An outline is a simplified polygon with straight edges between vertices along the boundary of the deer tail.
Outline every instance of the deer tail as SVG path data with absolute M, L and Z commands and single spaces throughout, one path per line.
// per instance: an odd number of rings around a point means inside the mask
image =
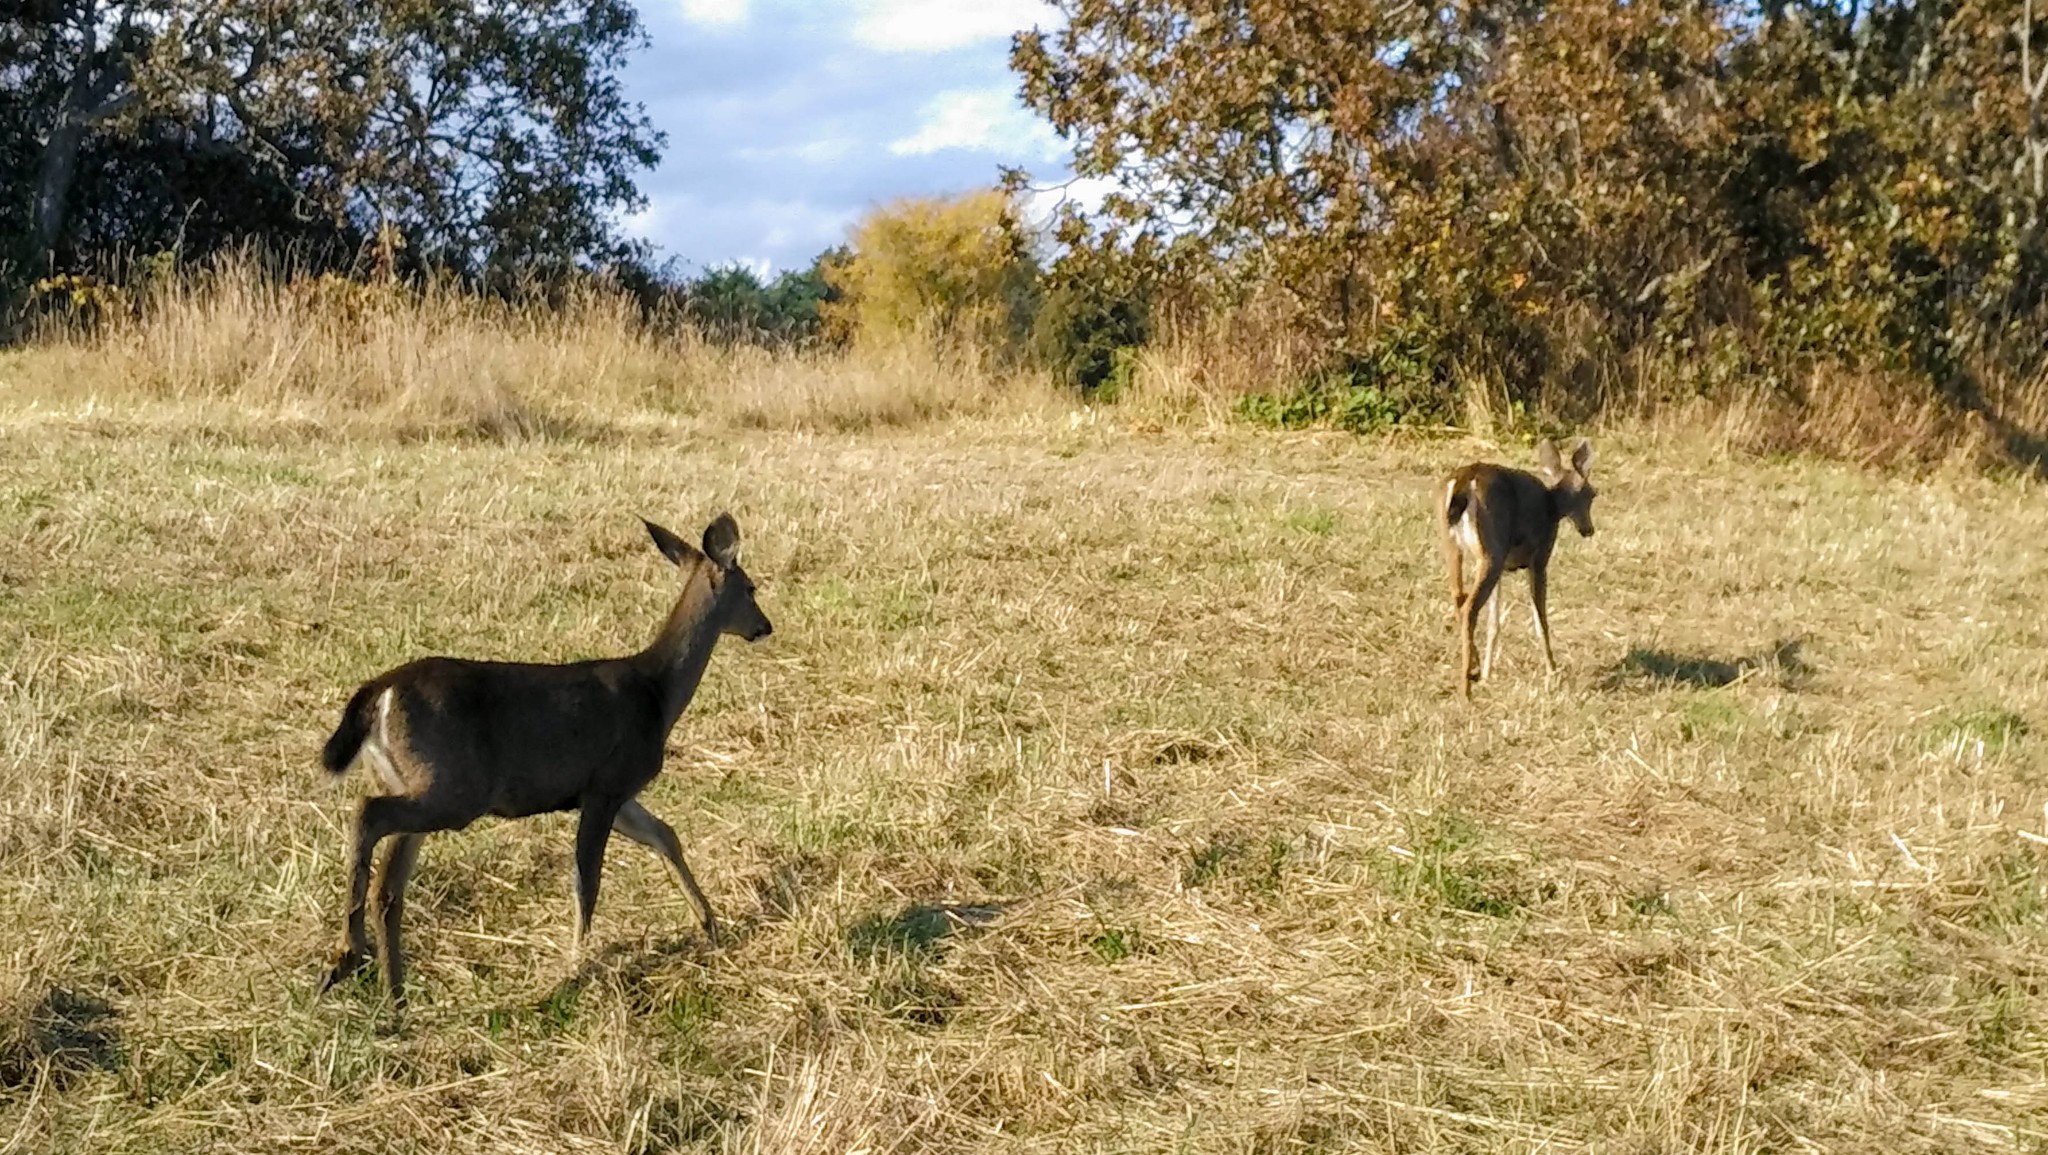
M 342 775 L 351 764 L 370 731 L 371 715 L 377 694 L 381 687 L 377 682 L 370 682 L 363 685 L 357 690 L 344 710 L 340 724 L 327 741 L 321 755 L 322 766 L 330 775 Z

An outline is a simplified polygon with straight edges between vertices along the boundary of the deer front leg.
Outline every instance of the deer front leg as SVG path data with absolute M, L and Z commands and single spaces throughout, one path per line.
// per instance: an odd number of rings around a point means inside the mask
M 679 840 L 670 825 L 653 814 L 636 800 L 629 800 L 621 808 L 613 823 L 614 829 L 659 854 L 666 862 L 695 907 L 706 939 L 714 946 L 718 943 L 717 924 L 712 911 L 684 859 Z
M 591 796 L 582 802 L 576 841 L 575 886 L 577 907 L 572 949 L 580 953 L 583 941 L 588 932 L 598 895 L 604 853 L 613 824 L 621 805 L 621 799 Z
M 1537 632 L 1541 641 L 1548 668 L 1554 674 L 1559 668 L 1554 658 L 1547 618 L 1547 574 L 1544 566 L 1540 563 L 1530 568 L 1530 586 Z

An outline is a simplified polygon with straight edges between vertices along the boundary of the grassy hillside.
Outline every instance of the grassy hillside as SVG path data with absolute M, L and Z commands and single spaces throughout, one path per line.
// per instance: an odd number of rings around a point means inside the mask
M 357 1151 L 1054 1152 L 2039 1150 L 2048 1139 L 2048 795 L 2041 728 L 2048 723 L 2048 499 L 2038 484 L 1957 474 L 1899 481 L 1835 465 L 1731 459 L 1701 441 L 1602 433 L 1598 537 L 1561 544 L 1551 598 L 1563 675 L 1544 677 L 1518 577 L 1498 678 L 1460 706 L 1428 506 L 1439 471 L 1471 456 L 1526 460 L 1525 447 L 1153 425 L 1038 410 L 899 425 L 653 416 L 487 440 L 231 414 L 198 394 L 111 411 L 86 385 L 20 387 L 0 424 L 0 1022 L 0 1152 Z M 694 531 L 721 508 L 738 516 L 774 638 L 722 647 L 646 801 L 675 824 L 732 941 L 708 952 L 655 857 L 615 840 L 592 944 L 570 958 L 569 815 L 431 838 L 409 904 L 413 1011 L 394 1027 L 370 983 L 312 996 L 338 928 L 344 834 L 360 777 L 329 785 L 315 755 L 355 682 L 424 652 L 558 660 L 625 652 L 650 637 L 675 590 L 635 515 Z

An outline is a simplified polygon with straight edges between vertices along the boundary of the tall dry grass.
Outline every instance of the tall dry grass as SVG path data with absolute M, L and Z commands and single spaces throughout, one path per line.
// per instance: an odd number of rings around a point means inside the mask
M 1660 353 L 1619 351 L 1586 317 L 1557 318 L 1557 348 L 1576 351 L 1550 380 L 1507 380 L 1485 348 L 1451 371 L 1451 428 L 1439 425 L 1434 414 L 1418 418 L 1409 428 L 1503 439 L 1561 421 L 1694 441 L 1704 431 L 1724 450 L 1752 457 L 1808 455 L 1884 470 L 1919 471 L 1949 465 L 2048 472 L 2048 356 L 2029 373 L 2014 374 L 1983 363 L 1971 369 L 1978 386 L 1967 396 L 1943 391 L 1915 374 L 1821 362 L 1781 368 L 1776 381 L 1755 378 L 1705 385 L 1701 368 Z M 1305 335 L 1301 317 L 1256 300 L 1239 311 L 1173 317 L 1151 346 L 1135 352 L 1131 377 L 1117 397 L 1120 408 L 1166 424 L 1216 424 L 1236 420 L 1243 400 L 1255 394 L 1287 394 L 1332 365 L 1338 351 Z
M 903 335 L 842 348 L 777 349 L 711 340 L 680 320 L 650 320 L 628 293 L 591 283 L 525 301 L 479 296 L 447 282 L 412 286 L 293 276 L 278 263 L 243 254 L 96 301 L 90 319 L 74 313 L 45 318 L 22 347 L 0 351 L 0 405 L 134 414 L 156 407 L 188 420 L 221 418 L 355 433 L 506 438 L 597 435 L 640 424 L 688 421 L 726 428 L 833 432 L 907 426 L 948 418 L 1061 411 L 1077 402 L 1044 377 L 941 326 L 896 325 Z M 1458 372 L 1454 424 L 1426 428 L 1502 441 L 1568 413 L 1579 423 L 1689 438 L 1706 429 L 1723 449 L 1749 456 L 1807 454 L 1883 469 L 1922 470 L 1947 464 L 2048 470 L 2048 362 L 2030 376 L 1992 375 L 1968 406 L 1913 377 L 1818 364 L 1800 371 L 1793 388 L 1749 381 L 1703 393 L 1683 386 L 1686 367 L 1648 357 L 1610 364 L 1588 349 L 1583 398 L 1554 381 L 1541 390 L 1480 367 Z M 1329 365 L 1332 350 L 1311 340 L 1274 304 L 1254 302 L 1237 311 L 1169 317 L 1152 345 L 1135 352 L 1115 409 L 1139 425 L 1214 427 L 1237 422 L 1244 397 L 1287 392 Z
M 1051 388 L 1040 378 L 995 369 L 971 350 L 913 339 L 868 346 L 855 353 L 769 349 L 712 342 L 682 323 L 650 323 L 628 294 L 593 284 L 572 288 L 543 302 L 483 297 L 443 283 L 420 287 L 289 276 L 272 263 L 243 255 L 114 298 L 89 321 L 66 315 L 44 320 L 24 348 L 0 354 L 0 389 L 16 404 L 134 408 L 167 403 L 185 412 L 223 410 L 261 418 L 344 428 L 511 437 L 585 430 L 641 419 L 692 418 L 745 427 L 831 431 L 904 424 L 1048 404 Z

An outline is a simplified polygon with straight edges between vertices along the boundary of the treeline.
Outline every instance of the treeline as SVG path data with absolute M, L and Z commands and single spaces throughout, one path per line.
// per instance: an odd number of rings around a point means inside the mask
M 894 257 L 828 250 L 808 267 L 765 277 L 739 265 L 701 270 L 654 264 L 652 252 L 620 231 L 623 215 L 645 204 L 635 182 L 659 157 L 664 140 L 620 87 L 620 68 L 646 40 L 631 0 L 411 3 L 305 0 L 223 5 L 212 0 L 23 0 L 0 15 L 0 322 L 17 335 L 47 316 L 90 324 L 112 311 L 144 308 L 168 278 L 252 255 L 282 276 L 447 287 L 542 302 L 589 283 L 608 284 L 637 298 L 651 323 L 688 323 L 713 339 L 788 346 L 851 342 L 855 320 L 830 308 L 849 285 L 904 274 Z M 905 253 L 919 269 L 945 258 L 967 270 L 936 272 L 937 295 L 918 307 L 955 310 L 973 277 L 981 240 L 963 221 L 993 222 L 993 195 L 884 210 L 862 249 L 933 241 L 946 250 Z M 956 230 L 943 238 L 922 221 L 929 210 Z M 870 300 L 887 300 L 894 288 L 876 281 Z
M 0 269 L 13 284 L 103 267 L 115 259 L 170 251 L 192 260 L 255 243 L 313 269 L 355 269 L 371 254 L 405 272 L 451 272 L 484 287 L 638 259 L 643 255 L 614 222 L 641 202 L 634 180 L 659 157 L 662 137 L 620 87 L 619 69 L 645 38 L 631 0 L 529 0 L 523 3 L 284 0 L 227 4 L 206 0 L 18 0 L 0 14 Z
M 1480 406 L 1574 418 L 1620 403 L 1764 398 L 1798 408 L 1819 382 L 1859 381 L 1874 396 L 2048 433 L 2048 59 L 2048 17 L 2030 0 L 1766 2 L 1564 0 L 1429 6 L 1397 0 L 1057 0 L 1059 27 L 1018 36 L 1010 58 L 1026 101 L 1074 144 L 1077 175 L 1111 191 L 1071 201 L 1047 223 L 1020 211 L 1021 174 L 996 191 L 883 206 L 808 267 L 765 278 L 739 266 L 680 274 L 617 231 L 663 141 L 617 83 L 619 64 L 644 38 L 628 0 L 405 4 L 302 0 L 231 6 L 188 0 L 28 0 L 0 22 L 0 272 L 64 309 L 94 306 L 93 284 L 49 275 L 195 261 L 253 243 L 304 270 L 391 281 L 453 278 L 488 293 L 544 295 L 566 279 L 613 282 L 660 323 L 686 323 L 718 340 L 802 347 L 922 339 L 1104 396 L 1167 359 L 1255 419 L 1352 425 L 1459 422 Z
M 1029 103 L 1075 144 L 1079 174 L 1115 182 L 1107 200 L 1063 215 L 1053 281 L 1116 288 L 1091 296 L 1097 310 L 1136 292 L 1155 326 L 1226 314 L 1262 337 L 1298 343 L 1328 404 L 1363 389 L 1395 411 L 1452 416 L 1471 389 L 1566 413 L 1634 399 L 1763 389 L 1796 399 L 1816 373 L 1853 373 L 1979 410 L 2012 381 L 2040 381 L 2048 316 L 2048 228 L 2042 221 L 2048 148 L 2048 17 L 2029 0 L 1763 2 L 1551 0 L 1474 4 L 1301 0 L 1055 0 L 1065 26 L 1019 37 L 1011 58 Z

